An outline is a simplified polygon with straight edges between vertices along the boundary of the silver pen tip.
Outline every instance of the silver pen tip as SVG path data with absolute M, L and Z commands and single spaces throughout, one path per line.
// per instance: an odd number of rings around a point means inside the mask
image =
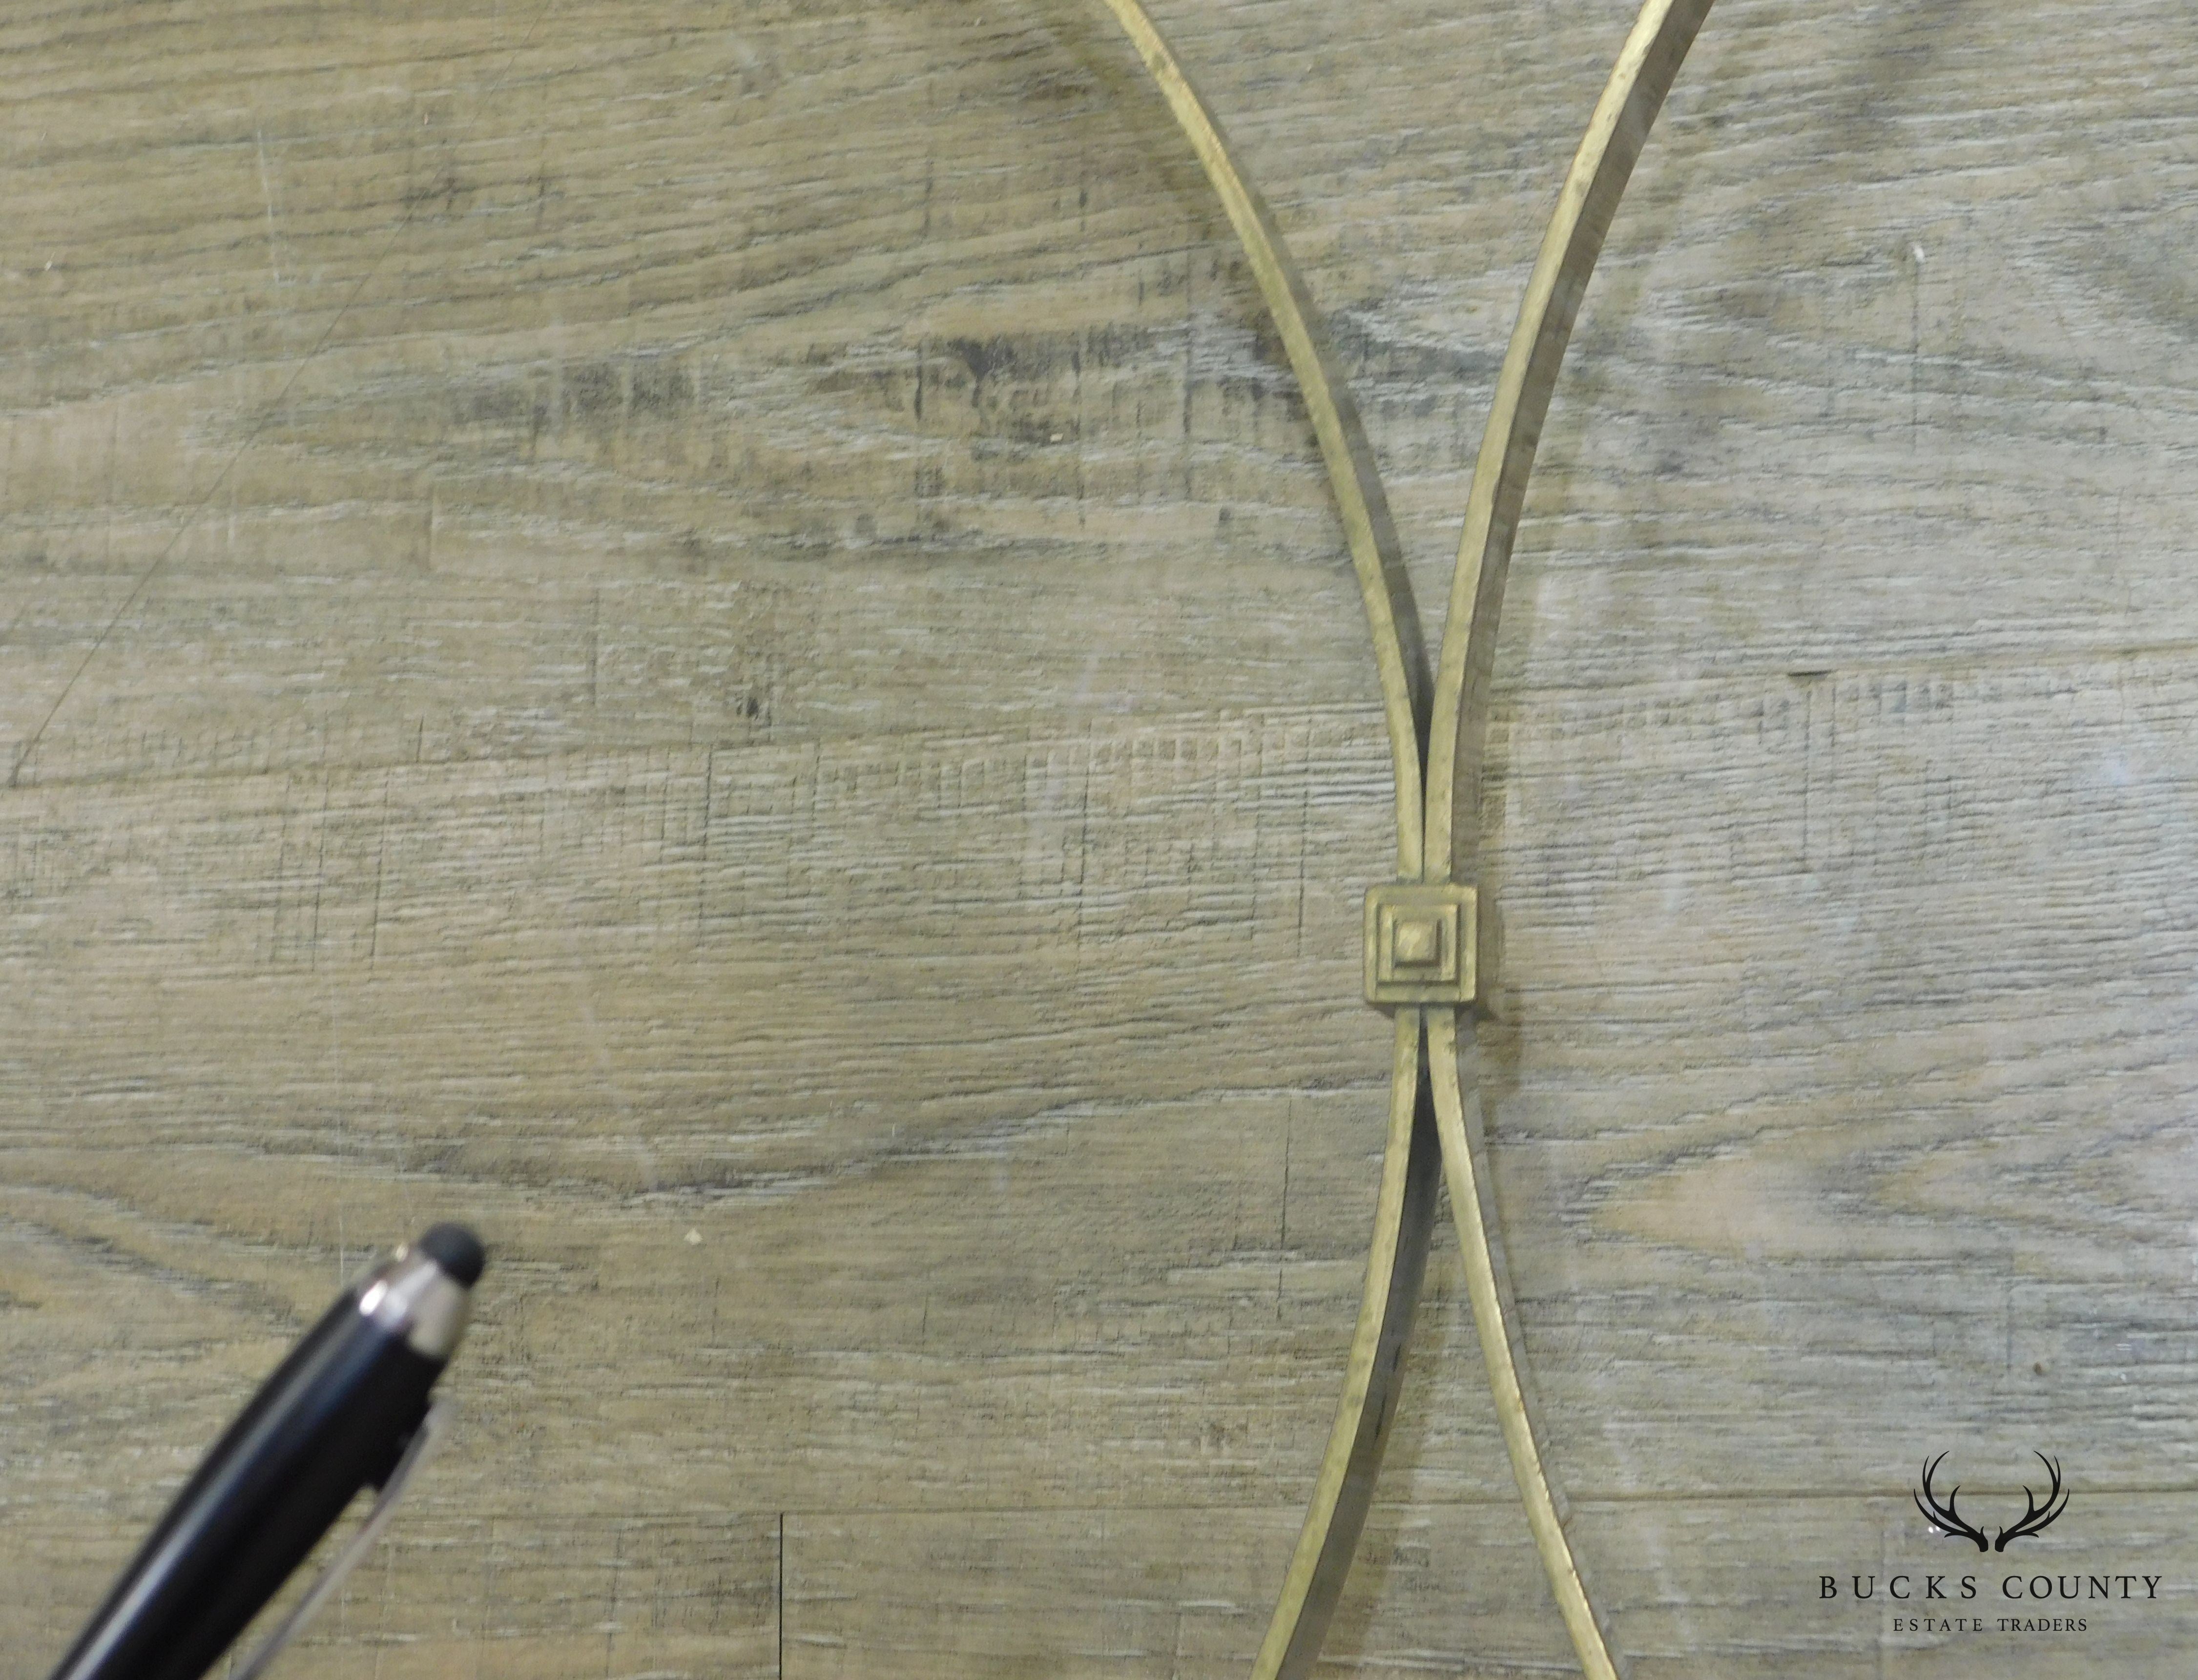
M 402 1335 L 414 1352 L 440 1363 L 448 1361 L 462 1334 L 470 1312 L 470 1284 L 479 1278 L 485 1257 L 478 1240 L 458 1226 L 436 1226 L 417 1242 L 400 1249 L 368 1278 L 358 1295 L 358 1311 L 381 1328 Z

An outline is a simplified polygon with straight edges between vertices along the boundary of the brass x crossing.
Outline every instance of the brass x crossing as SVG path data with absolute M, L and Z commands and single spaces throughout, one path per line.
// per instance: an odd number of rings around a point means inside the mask
M 1478 793 L 1496 631 L 1516 529 L 1550 395 L 1587 283 L 1625 184 L 1712 0 L 1646 0 L 1599 100 L 1547 228 L 1501 372 L 1471 486 L 1444 641 L 1433 673 L 1384 491 L 1357 412 L 1305 285 L 1271 212 L 1236 160 L 1223 129 L 1139 0 L 1106 0 L 1194 148 L 1239 237 L 1301 387 L 1336 497 L 1368 618 L 1395 770 L 1398 883 L 1369 895 L 1369 998 L 1394 1009 L 1394 1043 L 1387 1137 L 1364 1295 L 1339 1409 L 1294 1555 L 1254 1671 L 1254 1680 L 1299 1680 L 1311 1672 L 1358 1545 L 1399 1391 L 1402 1355 L 1434 1224 L 1438 1171 L 1446 1179 L 1463 1253 L 1470 1305 L 1515 1481 L 1559 1612 L 1590 1680 L 1616 1680 L 1617 1663 L 1572 1550 L 1562 1497 L 1549 1471 L 1503 1257 L 1477 1095 L 1460 1068 L 1472 1040 L 1473 916 Z M 1375 971 L 1432 983 L 1382 991 Z M 1446 928 L 1451 979 L 1440 980 Z

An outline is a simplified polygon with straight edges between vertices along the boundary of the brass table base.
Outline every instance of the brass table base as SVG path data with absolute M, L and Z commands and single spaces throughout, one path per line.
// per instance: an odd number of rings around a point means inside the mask
M 1364 1293 L 1338 1412 L 1288 1572 L 1254 1669 L 1255 1680 L 1295 1680 L 1311 1672 L 1364 1526 L 1399 1389 L 1402 1356 L 1433 1229 L 1439 1163 L 1462 1247 L 1470 1304 L 1514 1476 L 1554 1597 L 1586 1676 L 1614 1680 L 1619 1668 L 1571 1548 L 1562 1497 L 1550 1474 L 1503 1253 L 1477 1096 L 1459 1070 L 1480 980 L 1473 876 L 1488 681 L 1508 566 L 1544 420 L 1580 303 L 1628 177 L 1712 0 L 1646 0 L 1599 99 L 1545 233 L 1498 381 L 1471 487 L 1445 638 L 1433 674 L 1387 501 L 1362 426 L 1303 281 L 1269 210 L 1243 173 L 1220 125 L 1139 0 L 1107 0 L 1197 154 L 1242 245 L 1301 387 L 1327 467 L 1364 603 L 1394 764 L 1399 881 L 1369 892 L 1366 917 L 1368 1001 L 1395 1011 L 1387 1140 Z

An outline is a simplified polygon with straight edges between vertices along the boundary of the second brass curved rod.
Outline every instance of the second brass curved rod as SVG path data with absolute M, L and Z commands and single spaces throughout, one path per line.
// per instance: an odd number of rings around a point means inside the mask
M 1436 677 L 1427 804 L 1426 879 L 1436 881 L 1469 878 L 1477 831 L 1480 762 L 1486 727 L 1486 695 L 1502 600 L 1523 500 L 1553 389 L 1582 299 L 1622 193 L 1679 67 L 1708 13 L 1712 0 L 1646 0 L 1607 83 L 1567 175 L 1542 243 L 1501 371 L 1472 483 Z
M 1475 878 L 1480 777 L 1497 619 L 1521 511 L 1553 387 L 1594 264 L 1651 126 L 1709 9 L 1712 0 L 1646 0 L 1602 93 L 1558 198 L 1504 362 L 1474 477 L 1436 680 L 1424 856 L 1430 881 Z M 1506 1270 L 1478 1101 L 1468 1102 L 1458 1066 L 1462 1039 L 1473 1030 L 1451 1010 L 1429 1009 L 1427 1032 L 1435 1108 L 1475 1324 L 1514 1475 L 1559 1611 L 1589 1680 L 1615 1680 L 1617 1665 L 1570 1546 L 1561 1495 L 1550 1476 Z
M 1238 165 L 1223 129 L 1139 0 L 1106 0 L 1189 141 L 1239 238 L 1284 346 L 1313 424 L 1340 514 L 1369 623 L 1393 759 L 1400 879 L 1417 879 L 1422 868 L 1423 772 L 1429 717 L 1428 662 L 1419 618 L 1387 503 L 1358 413 L 1300 274 L 1266 205 Z

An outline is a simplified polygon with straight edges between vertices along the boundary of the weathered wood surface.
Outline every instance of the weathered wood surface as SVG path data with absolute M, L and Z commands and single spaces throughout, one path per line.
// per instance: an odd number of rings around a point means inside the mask
M 35 1677 L 248 1386 L 369 1248 L 468 1216 L 496 1249 L 456 1387 L 464 1428 L 394 1542 L 293 1664 L 299 1676 L 1206 1675 L 1240 1673 L 1255 1646 L 1310 1485 L 1355 1305 L 1382 1111 L 1387 1036 L 1357 999 L 1358 892 L 1388 867 L 1387 752 L 1349 574 L 1307 427 L 1224 224 L 1162 108 L 1097 8 L 1061 4 L 20 7 L 0 16 L 0 1671 Z M 1724 0 L 1619 212 L 1561 385 L 1519 548 L 1483 819 L 1503 972 L 1480 1066 L 1528 1344 L 1579 1543 L 1638 1675 L 2183 1675 L 2198 1639 L 2198 40 L 2186 7 L 2077 3 L 1807 8 Z M 1534 238 L 1625 22 L 1586 1 L 1457 9 L 1402 0 L 1163 9 L 1329 311 L 1437 619 L 1480 421 Z M 1346 1666 L 1544 1674 L 1566 1664 L 1482 1386 L 1455 1267 L 1433 1270 L 1400 1426 L 1363 1565 L 1329 1651 Z M 1919 1522 L 1907 1481 L 1950 1448 L 1992 1521 L 2033 1448 L 2061 1456 L 2075 1488 L 2052 1534 L 1993 1557 L 2036 1570 L 2160 1576 L 2159 1599 L 2093 1609 L 2084 1635 L 1896 1633 L 1890 1607 L 1817 1597 L 1820 1574 L 2004 1573 Z

